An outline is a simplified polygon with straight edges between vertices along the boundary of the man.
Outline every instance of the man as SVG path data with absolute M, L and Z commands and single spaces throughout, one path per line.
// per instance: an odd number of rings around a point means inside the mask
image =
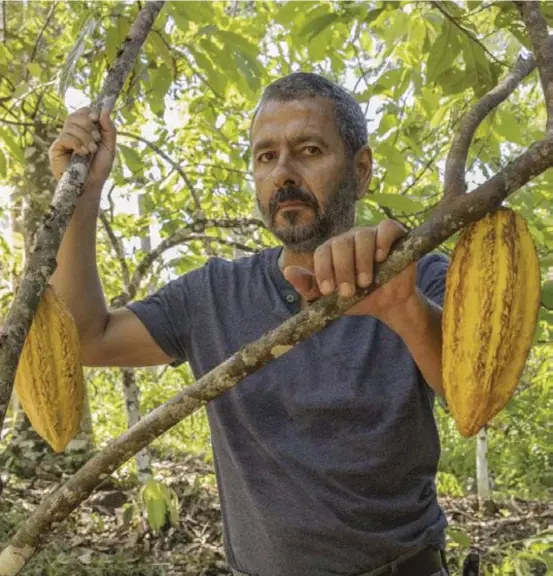
M 441 393 L 441 307 L 447 261 L 439 255 L 428 255 L 351 309 L 347 314 L 208 404 L 208 411 L 223 518 L 225 550 L 234 573 L 252 576 L 312 576 L 387 574 L 433 576 L 447 573 L 442 563 L 446 519 L 436 500 L 435 476 L 439 455 L 439 441 L 432 410 L 435 391 Z M 106 306 L 95 262 L 95 231 L 101 191 L 111 168 L 117 137 L 106 112 L 100 117 L 101 135 L 86 109 L 70 115 L 51 150 L 51 168 L 58 179 L 64 171 L 71 153 L 96 152 L 86 187 L 59 251 L 57 271 L 51 280 L 75 314 L 86 366 L 140 366 L 188 362 L 198 378 L 242 347 L 277 326 L 322 294 L 352 295 L 356 286 L 370 286 L 374 263 L 385 259 L 393 243 L 406 233 L 396 221 L 385 221 L 375 228 L 353 228 L 356 202 L 367 192 L 373 165 L 364 116 L 354 99 L 339 87 L 315 74 L 296 73 L 279 80 L 265 90 L 251 125 L 251 141 L 257 204 L 267 226 L 284 245 L 234 262 L 213 258 L 203 267 L 170 282 L 150 297 L 110 313 Z

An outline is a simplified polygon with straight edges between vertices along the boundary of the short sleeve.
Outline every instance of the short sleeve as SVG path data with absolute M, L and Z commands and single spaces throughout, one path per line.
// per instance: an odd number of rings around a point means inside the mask
M 425 296 L 439 306 L 443 306 L 443 302 L 445 290 L 446 277 L 449 261 L 447 257 L 440 253 L 434 252 L 424 256 L 419 261 L 417 265 L 417 286 Z
M 174 367 L 178 366 L 187 360 L 187 351 L 193 316 L 201 297 L 204 282 L 206 277 L 205 268 L 200 268 L 169 282 L 164 286 L 144 299 L 131 302 L 126 307 L 134 313 L 142 322 L 161 349 L 168 355 L 176 360 L 169 364 Z

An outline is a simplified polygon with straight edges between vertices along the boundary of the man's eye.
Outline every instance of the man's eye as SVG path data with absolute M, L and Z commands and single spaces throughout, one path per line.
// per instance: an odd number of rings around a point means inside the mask
M 269 161 L 275 158 L 275 156 L 274 152 L 264 152 L 258 157 L 258 161 L 262 163 L 268 162 Z
M 314 156 L 319 154 L 321 150 L 320 149 L 319 147 L 315 146 L 307 146 L 302 150 L 309 156 Z

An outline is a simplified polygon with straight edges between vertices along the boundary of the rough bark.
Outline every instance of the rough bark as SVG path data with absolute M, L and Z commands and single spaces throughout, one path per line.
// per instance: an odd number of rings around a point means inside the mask
M 541 12 L 540 7 L 540 3 L 536 1 L 517 1 L 515 3 L 521 14 L 528 32 L 539 71 L 540 79 L 545 97 L 547 113 L 547 131 L 553 130 L 553 45 L 549 36 L 547 22 Z
M 466 185 L 465 181 L 466 163 L 470 146 L 476 130 L 486 116 L 510 95 L 525 77 L 529 75 L 536 67 L 535 58 L 531 55 L 526 58 L 520 56 L 516 66 L 505 78 L 466 114 L 462 121 L 461 125 L 452 142 L 446 162 L 444 182 L 444 198 L 448 198 L 464 194 Z
M 0 337 L 0 428 L 3 424 L 13 387 L 14 378 L 22 348 L 44 290 L 57 265 L 56 256 L 62 239 L 74 211 L 77 200 L 83 190 L 92 156 L 78 156 L 74 155 L 67 170 L 57 185 L 53 199 L 43 217 L 38 234 L 37 242 L 32 251 L 17 293 L 12 304 Z M 91 108 L 98 110 L 113 108 L 127 76 L 133 67 L 140 49 L 152 25 L 164 2 L 156 1 L 145 3 L 122 46 L 112 68 L 109 72 L 99 96 Z

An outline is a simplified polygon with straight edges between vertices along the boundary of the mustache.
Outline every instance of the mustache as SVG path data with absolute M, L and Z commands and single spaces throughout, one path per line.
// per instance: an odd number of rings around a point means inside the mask
M 285 186 L 276 191 L 269 203 L 269 212 L 272 220 L 277 210 L 279 204 L 285 202 L 298 201 L 303 203 L 312 207 L 317 214 L 319 211 L 319 204 L 315 196 L 309 192 L 299 187 L 291 186 Z

